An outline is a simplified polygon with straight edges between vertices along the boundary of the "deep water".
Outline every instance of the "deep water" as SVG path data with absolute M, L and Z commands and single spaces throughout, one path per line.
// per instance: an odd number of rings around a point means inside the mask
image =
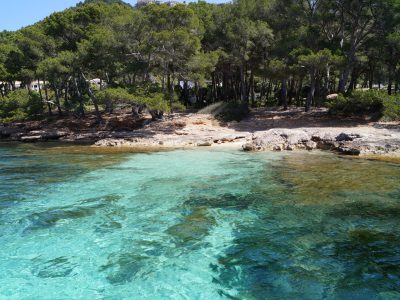
M 251 154 L 226 150 L 194 150 L 148 153 L 101 152 L 84 146 L 0 144 L 0 299 L 388 299 L 400 299 L 400 164 L 346 158 L 324 153 L 263 153 Z

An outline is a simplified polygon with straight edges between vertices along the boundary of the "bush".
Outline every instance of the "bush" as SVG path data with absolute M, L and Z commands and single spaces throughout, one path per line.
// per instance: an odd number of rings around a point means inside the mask
M 375 90 L 371 90 L 367 91 L 355 91 L 350 95 L 346 96 L 344 95 L 339 95 L 337 99 L 332 100 L 328 102 L 328 106 L 333 113 L 356 114 L 364 114 L 377 113 L 382 111 L 384 99 L 388 97 L 386 93 L 381 91 Z
M 176 101 L 172 103 L 172 109 L 174 112 L 179 111 L 177 112 L 182 112 L 186 110 L 185 104 L 184 106 L 181 102 L 177 101 Z
M 105 106 L 106 110 L 110 112 L 112 112 L 115 108 L 115 106 L 119 105 L 123 105 L 132 104 L 134 101 L 134 96 L 127 91 L 126 89 L 120 88 L 106 88 L 108 89 L 101 90 L 96 93 L 100 104 L 104 106 Z
M 398 96 L 391 96 L 386 98 L 383 104 L 384 107 L 383 112 L 383 119 L 385 120 L 392 121 L 400 121 L 400 95 Z
M 147 108 L 147 109 L 154 119 L 158 119 L 162 118 L 163 114 L 170 111 L 169 102 L 165 100 L 163 94 L 155 91 L 150 91 L 146 89 L 145 91 L 140 90 L 135 93 L 132 93 L 126 89 L 120 88 L 108 88 L 97 92 L 97 96 L 100 104 L 104 105 L 107 111 L 112 112 L 116 106 L 124 107 L 128 106 L 132 108 L 132 111 L 138 111 L 143 108 Z M 175 109 L 181 108 L 178 103 L 173 103 Z
M 41 99 L 38 93 L 34 92 L 30 92 L 25 89 L 19 89 L 9 93 L 6 97 L 0 99 L 0 117 L 1 121 L 5 122 L 9 122 L 41 119 L 43 116 L 44 104 Z
M 349 96 L 340 95 L 337 99 L 328 102 L 328 106 L 333 113 L 343 113 L 348 115 L 353 114 L 377 114 L 385 120 L 389 121 L 392 120 L 400 120 L 400 95 L 388 95 L 386 91 L 380 90 L 369 90 L 367 91 L 355 91 Z

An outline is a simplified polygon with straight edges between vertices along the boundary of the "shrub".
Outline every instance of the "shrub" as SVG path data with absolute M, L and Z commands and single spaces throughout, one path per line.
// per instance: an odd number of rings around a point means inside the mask
M 182 112 L 186 110 L 185 104 L 184 106 L 181 102 L 178 101 L 176 101 L 172 103 L 172 109 L 173 111 L 177 111 Z
M 120 88 L 106 88 L 108 89 L 101 90 L 97 92 L 97 96 L 100 104 L 104 106 L 105 106 L 106 110 L 110 112 L 114 109 L 116 105 L 132 104 L 134 100 L 134 96 L 127 91 L 126 89 Z
M 347 96 L 343 95 L 339 95 L 336 99 L 329 101 L 327 105 L 333 113 L 356 114 L 367 114 L 374 113 L 382 111 L 384 99 L 388 96 L 385 92 L 374 90 L 370 90 L 368 91 L 355 91 L 350 95 Z
M 19 89 L 9 93 L 6 97 L 0 99 L 0 119 L 4 122 L 22 121 L 42 118 L 43 115 L 44 105 L 38 93 L 34 92 L 30 92 L 25 89 Z
M 391 96 L 386 98 L 383 104 L 384 107 L 383 112 L 383 119 L 386 120 L 390 121 L 392 120 L 396 121 L 400 121 L 400 95 L 396 96 Z
M 151 113 L 156 110 L 157 114 L 162 115 L 163 112 L 169 112 L 170 108 L 168 102 L 164 98 L 163 93 L 151 92 L 144 92 L 140 91 L 134 94 L 123 88 L 108 88 L 97 92 L 97 96 L 99 100 L 99 103 L 105 106 L 107 111 L 111 111 L 117 106 L 132 106 L 130 107 L 141 106 L 146 107 Z
M 347 96 L 341 95 L 336 99 L 328 102 L 328 106 L 333 113 L 356 114 L 379 114 L 379 116 L 388 121 L 393 120 L 400 120 L 400 95 L 388 95 L 386 91 L 380 90 L 370 90 L 368 91 L 355 91 L 350 95 Z

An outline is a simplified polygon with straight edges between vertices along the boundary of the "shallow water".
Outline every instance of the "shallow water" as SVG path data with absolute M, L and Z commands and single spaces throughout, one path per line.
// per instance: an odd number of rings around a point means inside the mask
M 322 153 L 262 153 L 252 154 L 228 151 L 191 150 L 153 153 L 105 153 L 84 147 L 71 147 L 0 144 L 0 299 L 400 299 L 400 165 L 381 162 L 349 159 Z

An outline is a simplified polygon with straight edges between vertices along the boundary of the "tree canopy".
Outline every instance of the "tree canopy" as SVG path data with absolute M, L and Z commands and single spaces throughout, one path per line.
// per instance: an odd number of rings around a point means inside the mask
M 69 113 L 84 115 L 85 111 L 93 109 L 101 121 L 101 112 L 114 95 L 116 104 L 123 102 L 128 105 L 144 105 L 162 112 L 195 102 L 199 106 L 219 101 L 242 103 L 248 106 L 281 105 L 286 108 L 290 105 L 303 105 L 307 111 L 314 105 L 323 105 L 327 95 L 334 93 L 348 93 L 361 88 L 385 87 L 389 95 L 399 92 L 400 72 L 400 0 L 235 0 L 228 4 L 218 5 L 200 1 L 186 5 L 151 4 L 136 8 L 120 0 L 86 0 L 74 7 L 51 15 L 40 22 L 13 32 L 0 32 L 0 102 L 5 100 L 16 87 L 17 82 L 29 88 L 31 82 L 44 82 L 38 94 L 51 115 L 54 108 L 58 114 Z M 99 79 L 99 84 L 93 84 L 92 79 Z

